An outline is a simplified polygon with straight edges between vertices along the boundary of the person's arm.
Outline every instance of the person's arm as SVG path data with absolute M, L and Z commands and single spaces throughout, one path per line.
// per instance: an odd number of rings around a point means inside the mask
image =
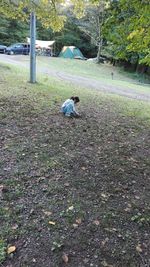
M 75 116 L 80 116 L 78 112 L 77 112 L 75 108 L 75 104 L 73 102 L 73 112 Z

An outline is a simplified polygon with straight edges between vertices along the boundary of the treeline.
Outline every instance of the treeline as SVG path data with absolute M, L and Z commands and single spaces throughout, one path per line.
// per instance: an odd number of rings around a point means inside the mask
M 81 49 L 85 57 L 89 58 L 90 57 L 96 57 L 97 51 L 96 52 L 96 47 L 91 42 L 90 37 L 86 36 L 72 20 L 68 18 L 62 31 L 58 32 L 51 31 L 53 30 L 51 29 L 45 29 L 42 25 L 40 21 L 37 21 L 37 39 L 46 40 L 55 40 L 56 42 L 55 52 L 57 57 L 63 46 L 67 46 L 72 45 L 76 46 Z M 14 43 L 19 42 L 26 42 L 26 38 L 29 37 L 30 33 L 29 28 L 30 27 L 29 23 L 4 17 L 6 16 L 1 16 L 0 19 L 0 43 L 5 45 L 8 46 Z
M 59 32 L 54 32 L 50 27 L 44 28 L 39 20 L 37 23 L 37 39 L 50 40 L 56 40 L 56 56 L 64 45 L 74 45 L 81 49 L 85 57 L 89 58 L 92 57 L 97 57 L 99 63 L 101 57 L 104 57 L 113 64 L 119 64 L 124 66 L 125 68 L 144 73 L 150 73 L 150 18 L 149 20 L 150 9 L 149 0 L 78 0 L 74 3 L 78 3 L 77 7 L 78 11 L 84 14 L 81 18 L 74 13 L 73 5 L 63 7 L 61 10 L 61 14 L 66 16 L 66 21 L 63 29 Z M 0 37 L 1 43 L 8 45 L 12 43 L 25 41 L 26 37 L 29 36 L 29 23 L 10 18 L 6 18 L 4 15 L 0 17 Z

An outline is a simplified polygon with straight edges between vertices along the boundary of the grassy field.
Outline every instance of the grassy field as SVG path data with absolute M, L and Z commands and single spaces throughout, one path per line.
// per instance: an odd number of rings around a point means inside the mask
M 149 112 L 150 104 L 142 101 L 137 101 L 127 98 L 121 96 L 113 95 L 95 91 L 95 92 L 86 89 L 86 95 L 83 87 L 70 85 L 70 83 L 59 81 L 55 78 L 51 77 L 48 75 L 38 74 L 38 82 L 36 86 L 31 84 L 27 82 L 29 79 L 29 73 L 24 71 L 23 75 L 19 72 L 17 67 L 13 69 L 13 75 L 9 76 L 9 80 L 7 82 L 7 90 L 1 90 L 0 92 L 1 96 L 15 96 L 21 95 L 25 93 L 28 97 L 33 98 L 35 106 L 37 101 L 41 103 L 36 106 L 43 106 L 48 107 L 51 103 L 51 99 L 53 98 L 53 103 L 55 98 L 61 102 L 70 95 L 80 95 L 82 98 L 82 102 L 88 102 L 92 97 L 92 101 L 99 103 L 99 101 L 106 102 L 114 103 L 117 107 L 117 111 L 126 115 L 134 117 L 138 117 L 149 122 L 150 120 L 150 114 Z M 55 69 L 62 70 L 63 65 L 66 66 L 66 70 L 68 72 L 73 73 L 72 66 L 76 69 L 75 74 L 83 74 L 83 70 L 82 63 L 83 63 L 85 67 L 85 62 L 79 61 L 79 63 L 75 65 L 71 59 L 67 66 L 65 65 L 68 61 L 61 58 L 58 65 L 58 58 L 52 58 L 49 67 Z M 90 63 L 87 67 L 86 72 L 88 77 L 92 77 L 92 73 L 97 77 L 99 72 L 99 68 L 102 69 L 101 73 L 103 72 L 104 76 L 103 77 L 106 82 L 108 80 L 111 85 L 113 81 L 109 80 L 107 75 L 108 69 L 112 66 L 105 66 L 103 70 L 103 65 L 98 66 L 94 64 L 94 70 Z M 142 86 L 138 86 L 134 84 L 127 78 L 126 84 L 135 90 L 135 85 L 137 89 L 137 91 L 148 91 L 149 87 Z M 1 67 L 3 74 L 2 72 L 1 77 L 6 77 L 2 79 L 1 84 L 3 84 L 3 79 L 6 79 L 7 74 L 6 69 L 9 74 L 11 70 L 10 67 L 4 65 Z M 117 77 L 116 84 L 119 85 L 123 83 L 123 79 L 126 79 L 124 72 L 122 75 Z M 44 59 L 47 66 L 47 58 L 40 58 L 37 64 L 40 66 L 42 60 L 42 67 Z M 37 93 L 41 96 L 34 99 L 36 97 L 35 93 Z M 19 78 L 16 81 L 16 76 Z M 118 71 L 116 68 L 116 74 Z M 20 86 L 20 80 L 22 81 Z M 13 82 L 13 88 L 11 87 Z M 62 64 L 60 63 L 62 60 Z M 131 80 L 133 83 L 133 79 Z
M 27 82 L 29 73 L 18 71 L 18 68 L 0 65 L 0 124 L 1 128 L 0 143 L 1 154 L 0 161 L 0 199 L 1 203 L 0 210 L 1 221 L 0 234 L 0 266 L 6 267 L 61 267 L 65 266 L 74 267 L 138 267 L 145 267 L 150 265 L 149 260 L 150 256 L 148 247 L 149 241 L 150 216 L 149 197 L 149 163 L 148 158 L 149 148 L 150 105 L 144 102 L 132 100 L 95 91 L 86 90 L 86 95 L 84 88 L 70 86 L 67 82 L 59 82 L 55 79 L 50 79 L 47 75 L 39 77 L 39 83 L 33 85 Z M 65 118 L 59 112 L 61 104 L 65 99 L 74 94 L 79 95 L 81 100 L 78 109 L 82 116 L 78 120 Z
M 140 74 L 126 72 L 122 69 L 118 67 L 113 67 L 112 65 L 108 64 L 101 64 L 99 65 L 92 62 L 84 61 L 78 61 L 60 58 L 53 58 L 39 57 L 38 56 L 37 61 L 39 65 L 43 64 L 53 70 L 61 71 L 65 72 L 69 74 L 77 75 L 90 78 L 104 82 L 109 85 L 120 85 L 124 88 L 132 88 L 137 90 L 138 91 L 146 91 L 150 90 L 150 86 L 142 84 L 143 80 L 143 78 L 141 78 Z M 113 72 L 113 79 L 112 81 L 112 76 L 111 74 Z M 146 83 L 149 80 L 145 80 Z

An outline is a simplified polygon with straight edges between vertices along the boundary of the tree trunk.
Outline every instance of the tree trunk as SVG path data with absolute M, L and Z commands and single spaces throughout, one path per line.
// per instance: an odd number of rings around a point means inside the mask
M 103 24 L 104 20 L 104 4 L 103 0 L 100 0 L 99 3 L 99 30 L 98 45 L 97 60 L 96 64 L 97 63 L 99 64 L 101 61 L 101 57 L 100 59 L 101 55 L 103 42 L 102 29 Z
M 139 56 L 138 56 L 136 64 L 136 68 L 135 71 L 138 72 L 139 60 Z
M 102 39 L 99 43 L 98 47 L 97 60 L 98 65 L 101 61 L 101 57 L 102 45 Z

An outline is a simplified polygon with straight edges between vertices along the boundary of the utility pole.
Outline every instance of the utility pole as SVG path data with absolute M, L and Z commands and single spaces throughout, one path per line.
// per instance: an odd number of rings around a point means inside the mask
M 36 17 L 35 12 L 31 12 L 30 19 L 30 83 L 35 83 L 36 81 L 36 53 L 35 49 L 36 39 Z

